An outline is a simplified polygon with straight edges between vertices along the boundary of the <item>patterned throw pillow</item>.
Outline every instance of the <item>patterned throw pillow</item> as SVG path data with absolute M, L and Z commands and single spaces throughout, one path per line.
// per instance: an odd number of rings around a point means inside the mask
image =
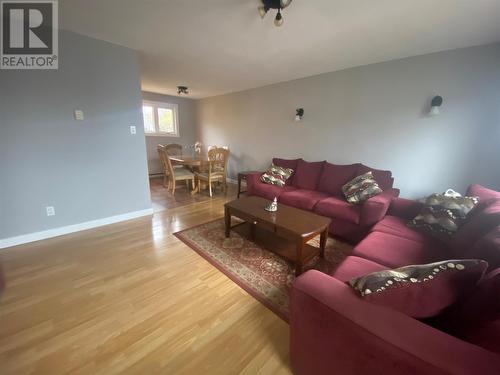
M 452 196 L 440 194 L 433 194 L 426 199 L 424 206 L 419 214 L 412 220 L 408 224 L 409 227 L 421 229 L 438 238 L 445 240 L 449 239 L 458 229 L 460 225 L 464 222 L 468 214 L 479 203 L 479 198 L 473 197 Z
M 488 266 L 485 260 L 449 260 L 423 265 L 412 265 L 390 270 L 376 272 L 360 277 L 352 279 L 349 283 L 365 300 L 382 305 L 391 307 L 415 318 L 425 318 L 435 316 L 454 303 L 460 298 L 471 294 L 475 290 L 476 285 L 483 276 Z
M 277 185 L 281 187 L 285 186 L 286 182 L 291 176 L 293 174 L 294 170 L 290 168 L 283 168 L 272 164 L 269 168 L 265 173 L 261 175 L 261 181 L 267 184 Z
M 349 203 L 354 204 L 358 204 L 363 202 L 370 198 L 379 194 L 383 191 L 382 190 L 377 183 L 373 177 L 372 173 L 371 171 L 356 177 L 349 182 L 345 184 L 342 188 L 343 193 Z

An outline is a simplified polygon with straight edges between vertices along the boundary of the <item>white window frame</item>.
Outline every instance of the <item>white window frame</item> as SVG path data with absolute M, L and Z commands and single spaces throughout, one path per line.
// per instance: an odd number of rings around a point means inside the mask
M 143 106 L 149 106 L 153 107 L 153 117 L 155 129 L 155 132 L 153 133 L 146 132 L 144 126 L 144 133 L 146 136 L 163 137 L 180 137 L 179 122 L 178 105 L 173 103 L 160 102 L 145 100 L 142 101 Z M 158 111 L 159 108 L 169 109 L 173 111 L 174 127 L 174 132 L 162 132 L 159 130 Z M 144 116 L 143 119 L 144 122 Z

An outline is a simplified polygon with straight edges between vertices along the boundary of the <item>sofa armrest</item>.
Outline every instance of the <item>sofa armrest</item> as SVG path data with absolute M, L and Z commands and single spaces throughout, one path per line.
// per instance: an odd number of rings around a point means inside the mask
M 365 227 L 372 226 L 382 219 L 386 214 L 388 210 L 393 199 L 399 196 L 399 189 L 392 188 L 386 190 L 379 194 L 371 198 L 364 202 L 361 208 L 360 224 Z
M 387 214 L 394 216 L 404 218 L 409 220 L 414 218 L 421 210 L 424 204 L 418 201 L 397 197 L 392 200 L 392 201 Z
M 500 356 L 479 347 L 456 338 L 392 309 L 367 302 L 357 296 L 348 285 L 328 275 L 313 270 L 307 272 L 298 278 L 293 285 L 291 299 L 291 325 L 290 353 L 292 367 L 296 375 L 317 374 L 427 374 L 500 374 Z
M 247 191 L 247 195 L 254 195 L 253 187 L 257 184 L 261 183 L 261 182 L 260 178 L 263 172 L 255 172 L 257 173 L 252 173 L 247 175 L 246 177 Z

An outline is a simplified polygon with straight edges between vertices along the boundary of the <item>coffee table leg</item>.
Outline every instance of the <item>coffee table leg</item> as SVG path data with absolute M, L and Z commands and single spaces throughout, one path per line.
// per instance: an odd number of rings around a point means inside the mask
M 255 234 L 257 223 L 256 221 L 252 223 L 250 223 L 250 238 L 253 242 L 255 239 Z
M 230 211 L 226 206 L 225 208 L 225 236 L 227 239 L 230 235 L 231 223 L 231 216 Z
M 324 258 L 326 245 L 327 240 L 328 236 L 328 227 L 321 233 L 320 238 L 320 256 Z
M 237 197 L 239 200 L 241 189 L 241 185 L 242 175 L 240 174 L 238 174 L 238 178 L 237 180 L 238 186 L 238 190 Z
M 297 242 L 297 247 L 296 251 L 297 251 L 296 255 L 297 255 L 295 270 L 295 275 L 296 277 L 300 275 L 302 273 L 303 269 L 302 257 L 304 242 L 302 238 L 299 238 Z

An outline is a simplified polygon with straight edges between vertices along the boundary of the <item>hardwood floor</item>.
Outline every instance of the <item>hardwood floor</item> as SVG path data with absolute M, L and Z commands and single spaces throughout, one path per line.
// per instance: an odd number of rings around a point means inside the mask
M 152 192 L 156 213 L 152 216 L 2 250 L 0 260 L 6 274 L 7 288 L 0 300 L 0 374 L 109 374 L 122 373 L 147 374 L 290 374 L 288 352 L 289 326 L 175 237 L 173 232 L 223 216 L 223 203 L 236 195 L 233 186 L 227 197 L 218 192 L 213 199 L 197 196 L 182 195 L 180 188 L 175 198 L 164 198 L 160 185 L 152 181 Z M 170 205 L 176 207 L 164 210 Z

